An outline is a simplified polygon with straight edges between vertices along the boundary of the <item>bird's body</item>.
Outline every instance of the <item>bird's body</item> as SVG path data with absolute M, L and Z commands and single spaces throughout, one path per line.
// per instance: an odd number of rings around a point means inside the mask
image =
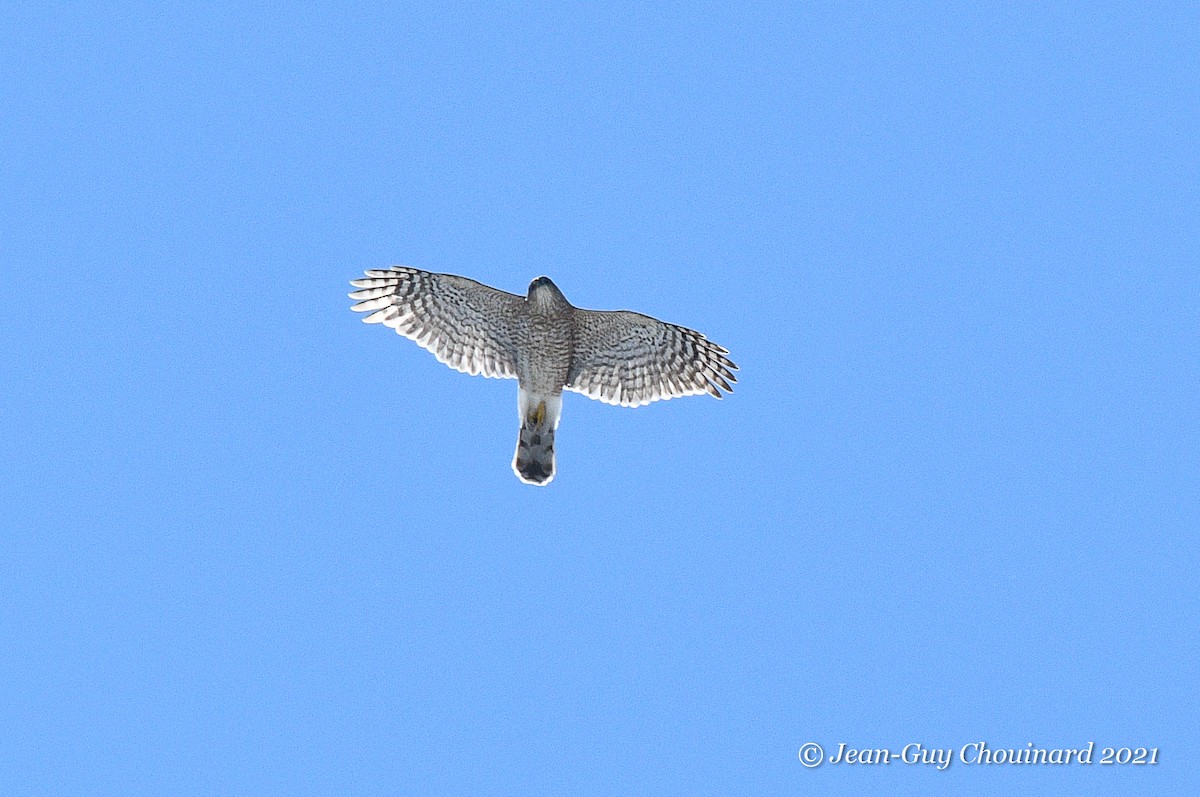
M 523 482 L 546 485 L 555 474 L 554 437 L 561 417 L 562 391 L 566 384 L 574 349 L 573 308 L 550 279 L 542 278 L 531 283 L 527 298 L 528 316 L 525 323 L 518 326 L 518 407 L 521 425 L 513 465 L 514 471 Z
M 521 427 L 512 468 L 523 482 L 545 485 L 555 476 L 554 437 L 561 415 L 563 389 L 572 390 L 607 403 L 637 406 L 661 399 L 705 393 L 721 398 L 721 390 L 731 391 L 736 367 L 726 356 L 727 352 L 697 332 L 628 311 L 592 311 L 573 307 L 548 277 L 535 278 L 524 297 L 500 291 L 464 277 L 397 267 L 367 271 L 365 279 L 351 281 L 358 289 L 348 295 L 359 302 L 351 309 L 369 313 L 364 322 L 385 324 L 435 354 L 439 360 L 460 371 L 492 377 L 519 379 L 518 404 Z

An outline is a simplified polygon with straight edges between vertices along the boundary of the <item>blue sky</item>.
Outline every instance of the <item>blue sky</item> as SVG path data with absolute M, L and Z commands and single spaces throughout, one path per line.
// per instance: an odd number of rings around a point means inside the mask
M 449 13 L 402 3 L 311 7 L 98 3 L 5 10 L 0 28 L 0 353 L 5 385 L 0 410 L 0 790 L 7 794 L 829 794 L 1166 793 L 1195 784 L 1200 342 L 1198 13 L 1182 4 L 1037 4 L 469 6 Z M 514 293 L 546 273 L 578 307 L 637 310 L 700 330 L 729 349 L 742 370 L 735 394 L 620 410 L 568 393 L 558 439 L 559 475 L 546 490 L 520 484 L 509 468 L 517 431 L 515 382 L 464 377 L 386 329 L 361 325 L 344 294 L 361 271 L 399 263 L 467 275 Z M 1157 767 L 800 766 L 800 745 L 958 748 L 982 740 L 992 747 L 1160 747 Z

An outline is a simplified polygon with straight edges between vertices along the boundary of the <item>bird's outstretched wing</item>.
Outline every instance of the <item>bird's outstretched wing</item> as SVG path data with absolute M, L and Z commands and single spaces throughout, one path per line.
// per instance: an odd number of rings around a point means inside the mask
M 612 405 L 638 406 L 662 399 L 706 393 L 721 399 L 723 390 L 731 392 L 737 367 L 727 356 L 727 350 L 706 339 L 701 333 L 630 311 L 595 311 L 578 309 L 574 311 L 575 347 L 565 388 Z
M 434 273 L 401 266 L 395 266 L 385 270 L 366 270 L 366 278 L 350 281 L 358 289 L 347 295 L 358 302 L 351 309 L 369 314 L 362 319 L 366 323 L 382 323 L 434 354 L 438 360 L 461 372 L 499 378 L 516 378 L 516 318 L 524 299 L 460 276 Z

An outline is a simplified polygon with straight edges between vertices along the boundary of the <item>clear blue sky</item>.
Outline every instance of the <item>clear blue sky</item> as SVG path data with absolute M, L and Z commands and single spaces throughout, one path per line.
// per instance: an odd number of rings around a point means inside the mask
M 1190 4 L 875 4 L 499 6 L 444 13 L 400 3 L 304 8 L 167 3 L 33 4 L 2 12 L 0 34 L 0 792 L 7 794 L 514 794 L 679 795 L 1168 793 L 1197 783 L 1200 305 L 1199 13 Z M 729 399 L 688 398 L 628 411 L 567 394 L 558 442 L 559 476 L 546 490 L 520 484 L 509 467 L 517 431 L 515 382 L 469 378 L 349 311 L 348 279 L 394 263 L 467 275 L 515 293 L 545 273 L 580 307 L 636 310 L 701 330 L 731 350 L 742 379 Z M 810 740 L 826 747 L 933 747 L 1160 747 L 1158 767 L 800 766 L 798 749 Z

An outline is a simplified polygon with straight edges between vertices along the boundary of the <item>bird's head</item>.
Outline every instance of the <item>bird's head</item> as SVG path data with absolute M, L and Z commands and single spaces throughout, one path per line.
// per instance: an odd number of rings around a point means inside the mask
M 535 279 L 530 283 L 527 296 L 527 301 L 533 309 L 542 311 L 569 308 L 569 304 L 557 286 L 547 277 L 542 276 Z

